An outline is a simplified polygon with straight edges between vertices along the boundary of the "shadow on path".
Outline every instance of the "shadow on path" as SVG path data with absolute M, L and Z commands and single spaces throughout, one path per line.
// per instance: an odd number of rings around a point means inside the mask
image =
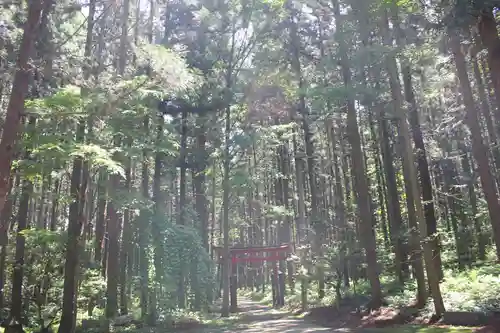
M 291 317 L 291 313 L 274 309 L 245 298 L 238 298 L 239 310 L 231 324 L 223 327 L 206 328 L 201 330 L 191 331 L 188 333 L 229 333 L 233 332 L 238 333 L 318 333 L 322 332 L 337 333 L 471 333 L 476 331 L 472 329 L 465 329 L 438 327 L 428 327 L 409 325 L 405 325 L 397 327 L 377 328 L 341 328 L 323 327 L 308 321 Z M 492 333 L 500 333 L 500 331 L 492 331 Z M 490 333 L 488 330 L 484 333 Z
M 340 331 L 322 327 L 309 323 L 305 322 L 301 319 L 290 318 L 290 313 L 274 309 L 245 298 L 238 298 L 238 315 L 239 317 L 234 326 L 228 329 L 210 329 L 195 333 L 213 333 L 217 332 L 224 333 L 234 332 L 249 333 L 301 333 L 324 332 L 351 332 L 347 330 Z

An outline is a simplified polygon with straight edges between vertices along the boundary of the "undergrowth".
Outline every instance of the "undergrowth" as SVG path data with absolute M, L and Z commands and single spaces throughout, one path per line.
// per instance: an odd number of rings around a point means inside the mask
M 447 311 L 472 311 L 477 312 L 500 311 L 500 263 L 495 265 L 480 267 L 460 272 L 446 271 L 444 279 L 441 284 L 441 291 Z M 415 282 L 409 282 L 401 286 L 390 276 L 381 276 L 381 282 L 386 301 L 388 306 L 398 308 L 410 305 L 415 300 L 416 286 Z M 319 300 L 317 290 L 317 284 L 311 283 L 308 292 L 308 303 L 309 307 L 331 306 L 336 304 L 335 293 L 334 289 L 326 287 L 324 299 Z M 344 289 L 342 293 L 343 298 L 357 297 L 360 301 L 364 299 L 368 300 L 369 292 L 369 284 L 365 281 L 359 281 L 354 288 Z M 285 300 L 286 308 L 292 309 L 301 308 L 300 284 L 296 283 L 293 294 L 288 285 Z M 272 294 L 270 288 L 264 292 L 243 290 L 241 294 L 267 305 L 272 305 Z M 432 302 L 428 302 L 424 312 L 432 313 Z

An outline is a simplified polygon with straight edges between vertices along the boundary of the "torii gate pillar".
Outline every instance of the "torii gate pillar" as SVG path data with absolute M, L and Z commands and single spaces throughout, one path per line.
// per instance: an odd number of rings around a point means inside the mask
M 245 247 L 236 247 L 230 248 L 229 257 L 231 261 L 230 290 L 230 311 L 234 313 L 238 310 L 237 299 L 238 280 L 237 273 L 237 267 L 238 263 L 251 262 L 273 262 L 272 286 L 273 290 L 273 305 L 276 307 L 284 306 L 285 286 L 285 278 L 284 273 L 279 271 L 276 263 L 279 261 L 286 260 L 287 255 L 290 250 L 290 246 L 287 243 L 279 246 Z M 219 253 L 219 258 L 222 259 L 223 249 L 224 248 L 219 247 L 215 248 Z M 256 256 L 252 256 L 252 254 L 256 254 Z

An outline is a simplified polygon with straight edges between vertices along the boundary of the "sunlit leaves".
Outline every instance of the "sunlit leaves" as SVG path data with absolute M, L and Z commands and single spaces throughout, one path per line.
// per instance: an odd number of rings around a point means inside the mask
M 293 137 L 294 130 L 298 125 L 293 122 L 289 122 L 291 123 L 277 125 L 267 126 L 255 126 L 257 136 L 258 140 L 264 142 L 267 147 L 277 147 L 282 144 L 292 139 Z
M 162 286 L 166 286 L 166 292 L 172 295 L 176 292 L 178 287 L 176 281 L 182 270 L 186 270 L 186 264 L 197 264 L 197 278 L 200 283 L 199 287 L 201 291 L 209 288 L 213 288 L 213 270 L 212 263 L 207 253 L 203 247 L 200 237 L 195 229 L 187 226 L 174 224 L 171 220 L 162 215 L 154 215 L 151 222 L 155 224 L 161 229 L 162 250 L 161 255 L 162 267 L 166 268 L 160 274 Z M 168 306 L 175 307 L 175 304 L 165 304 Z
M 71 153 L 70 151 L 70 155 L 75 157 L 79 157 L 89 161 L 96 167 L 102 167 L 106 170 L 111 174 L 117 174 L 124 177 L 124 171 L 122 166 L 111 158 L 111 153 L 108 151 L 97 145 L 91 144 L 86 145 L 76 145 Z
M 25 229 L 21 231 L 20 230 L 19 234 L 25 237 L 28 242 L 38 245 L 43 245 L 47 246 L 52 245 L 57 245 L 62 246 L 64 239 L 60 233 L 52 231 L 45 229 Z
M 273 8 L 278 9 L 283 7 L 285 3 L 285 0 L 262 0 L 263 3 L 267 4 Z
M 148 75 L 150 79 L 155 81 L 167 91 L 174 92 L 186 89 L 193 86 L 197 82 L 195 73 L 188 69 L 183 59 L 178 56 L 164 47 L 159 45 L 154 45 L 143 43 L 134 48 L 137 55 L 141 66 L 148 69 Z
M 383 0 L 383 3 L 387 5 L 395 5 L 402 8 L 414 8 L 418 6 L 418 0 Z
M 239 167 L 241 168 L 238 168 L 234 169 L 231 175 L 231 182 L 233 187 L 236 188 L 251 188 L 251 179 L 246 168 Z
M 83 107 L 84 103 L 81 94 L 80 88 L 73 86 L 67 86 L 59 90 L 54 94 L 44 98 L 38 99 L 30 99 L 26 101 L 25 106 L 31 112 L 36 114 L 41 117 L 65 117 L 83 114 Z
M 292 217 L 294 216 L 294 212 L 284 206 L 277 206 L 269 205 L 265 207 L 265 215 L 267 218 L 276 219 L 280 219 L 286 217 Z

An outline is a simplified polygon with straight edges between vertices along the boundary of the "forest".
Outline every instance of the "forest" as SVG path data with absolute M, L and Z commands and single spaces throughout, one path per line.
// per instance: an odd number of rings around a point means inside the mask
M 179 332 L 183 323 L 223 331 L 237 315 L 230 305 L 230 286 L 236 282 L 240 299 L 263 304 L 273 302 L 272 279 L 277 269 L 285 276 L 285 308 L 305 311 L 323 321 L 342 316 L 343 308 L 355 303 L 355 311 L 373 315 L 396 311 L 406 314 L 405 321 L 481 327 L 500 319 L 500 39 L 497 27 L 497 0 L 0 0 L 0 331 L 11 332 Z M 231 248 L 277 246 L 289 245 L 287 258 L 234 265 L 230 256 Z

